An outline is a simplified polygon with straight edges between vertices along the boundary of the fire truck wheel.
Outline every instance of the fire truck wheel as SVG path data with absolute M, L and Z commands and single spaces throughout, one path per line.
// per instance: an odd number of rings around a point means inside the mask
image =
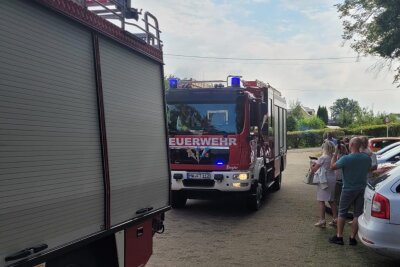
M 275 191 L 279 191 L 281 189 L 282 175 L 282 171 L 277 178 L 276 176 L 276 179 L 274 183 L 271 187 L 272 190 Z
M 182 208 L 186 205 L 187 199 L 183 192 L 173 192 L 175 191 L 171 192 L 171 204 L 172 208 L 176 209 L 181 208 Z
M 261 206 L 263 195 L 262 183 L 258 183 L 258 186 L 252 190 L 251 189 L 251 194 L 248 196 L 247 201 L 247 206 L 249 210 L 254 211 L 258 211 Z
M 263 198 L 265 198 L 267 196 L 268 192 L 268 186 L 266 181 L 267 179 L 265 175 L 265 173 L 263 169 L 260 173 L 259 178 L 261 182 L 262 186 L 263 194 Z

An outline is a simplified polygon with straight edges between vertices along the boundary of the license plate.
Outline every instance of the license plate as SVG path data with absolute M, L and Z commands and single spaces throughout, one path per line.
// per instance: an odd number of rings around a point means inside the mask
M 211 173 L 188 173 L 187 176 L 188 179 L 211 179 Z

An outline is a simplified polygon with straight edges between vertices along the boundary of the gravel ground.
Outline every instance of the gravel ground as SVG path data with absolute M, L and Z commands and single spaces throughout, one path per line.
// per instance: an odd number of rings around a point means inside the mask
M 395 262 L 368 249 L 360 243 L 356 247 L 332 245 L 326 240 L 336 232 L 334 228 L 319 229 L 312 225 L 318 220 L 314 186 L 304 185 L 302 179 L 308 167 L 308 156 L 319 151 L 314 149 L 288 151 L 288 166 L 284 173 L 282 187 L 280 191 L 268 195 L 262 207 L 258 212 L 252 213 L 247 211 L 245 205 L 240 200 L 208 201 L 190 200 L 185 209 L 168 211 L 166 215 L 166 230 L 164 234 L 154 236 L 154 252 L 147 266 L 320 266 L 400 266 L 400 262 Z M 349 236 L 350 226 L 345 227 L 345 236 Z

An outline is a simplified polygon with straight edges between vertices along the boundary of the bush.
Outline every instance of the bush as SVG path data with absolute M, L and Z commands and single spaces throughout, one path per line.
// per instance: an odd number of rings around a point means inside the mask
M 304 117 L 299 120 L 298 121 L 298 129 L 301 131 L 309 130 L 314 129 L 321 129 L 325 128 L 325 124 L 319 117 L 315 116 L 311 116 L 309 117 Z
M 342 138 L 346 135 L 364 135 L 372 137 L 386 137 L 387 125 L 373 125 L 371 126 L 365 126 L 354 128 L 347 128 L 338 130 L 322 129 L 317 130 L 297 131 L 287 132 L 287 144 L 288 148 L 296 148 L 317 147 L 321 145 L 323 141 L 323 135 L 327 132 L 331 132 L 335 138 Z M 389 125 L 389 136 L 396 137 L 400 136 L 400 123 L 393 123 Z
M 287 118 L 287 130 L 290 131 L 296 131 L 298 127 L 296 118 L 291 115 L 290 114 Z
M 352 128 L 344 129 L 346 135 L 364 135 L 374 137 L 386 137 L 387 133 L 387 126 L 385 125 L 372 125 L 368 126 L 361 126 L 356 128 Z M 389 136 L 393 136 L 395 137 L 400 136 L 400 123 L 391 123 L 393 124 L 389 124 Z
M 324 129 L 321 129 L 317 130 L 300 131 L 288 132 L 287 135 L 287 144 L 288 148 L 300 148 L 313 147 L 317 147 L 321 145 L 323 141 L 323 137 L 324 133 L 328 132 L 332 132 L 333 136 L 336 138 L 343 138 L 345 134 L 346 133 L 342 130 L 334 130 Z

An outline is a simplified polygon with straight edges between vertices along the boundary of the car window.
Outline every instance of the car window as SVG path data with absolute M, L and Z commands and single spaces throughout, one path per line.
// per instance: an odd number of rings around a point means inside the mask
M 390 177 L 392 178 L 395 177 L 399 177 L 400 175 L 400 166 L 398 166 L 393 169 L 389 171 L 382 174 L 376 178 L 372 178 L 368 180 L 368 187 L 372 189 L 375 189 L 376 186 L 386 180 Z
M 399 159 L 400 153 L 398 153 L 392 157 L 387 161 L 391 162 L 395 162 L 399 161 Z
M 400 155 L 400 146 L 398 146 L 384 153 L 380 156 L 382 158 L 389 159 L 398 155 Z
M 385 173 L 376 178 L 370 179 L 368 182 L 368 187 L 373 188 L 371 189 L 375 189 L 376 185 L 386 180 L 390 175 L 387 173 Z
M 389 145 L 375 153 L 378 155 L 381 155 L 386 152 L 390 150 L 391 149 L 395 148 L 395 147 L 400 145 L 400 142 L 396 141 L 396 142 Z
M 383 148 L 397 141 L 394 140 L 386 140 L 382 141 L 382 142 L 380 147 Z

